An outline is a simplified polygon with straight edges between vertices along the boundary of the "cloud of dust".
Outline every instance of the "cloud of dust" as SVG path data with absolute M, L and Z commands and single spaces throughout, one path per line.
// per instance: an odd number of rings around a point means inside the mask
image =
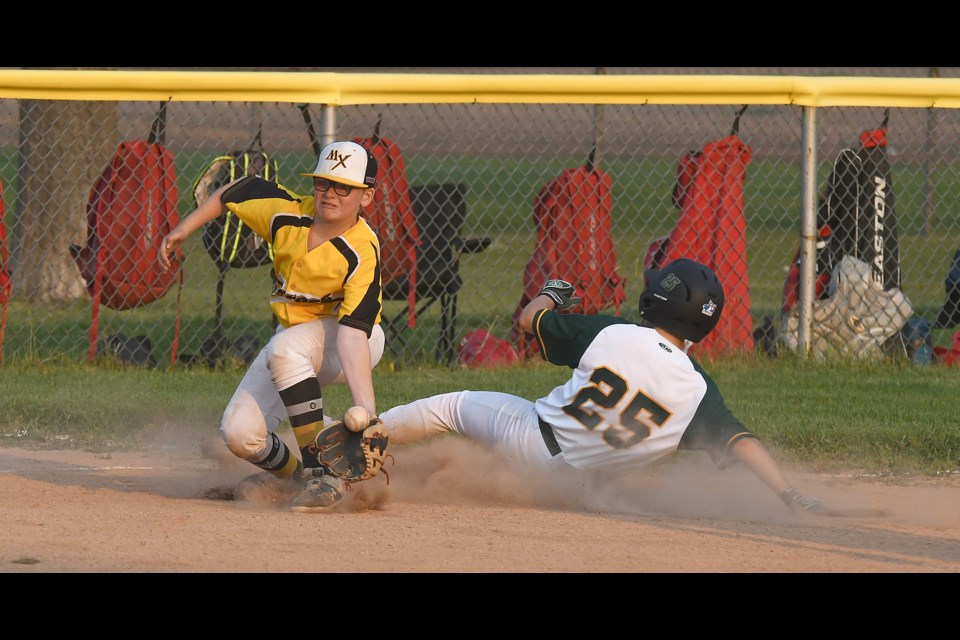
M 960 487 L 960 476 L 932 479 L 902 477 L 880 478 L 853 473 L 819 474 L 796 472 L 798 486 L 804 486 L 809 494 L 821 499 L 824 505 L 841 513 L 852 512 L 855 519 L 859 512 L 875 512 L 883 522 L 913 526 L 929 526 L 949 528 L 960 527 L 960 502 L 957 498 Z M 870 522 L 873 518 L 864 518 L 863 522 Z
M 214 476 L 206 478 L 208 483 L 212 481 L 214 485 L 205 488 L 205 495 L 212 499 L 233 500 L 236 483 L 252 474 L 260 472 L 255 466 L 238 458 L 226 448 L 218 434 L 202 439 L 199 444 L 199 453 L 202 458 L 212 463 Z M 381 509 L 389 502 L 391 493 L 390 488 L 386 483 L 376 482 L 365 482 L 351 485 L 343 499 L 331 509 L 318 510 L 317 513 L 352 513 Z M 288 507 L 290 496 L 280 488 L 267 486 L 250 492 L 247 501 L 252 509 L 279 509 L 284 510 Z M 291 432 L 285 430 L 280 436 L 291 449 L 296 450 L 297 446 L 295 439 Z
M 569 474 L 521 469 L 492 449 L 459 436 L 449 435 L 410 445 L 393 445 L 388 452 L 394 457 L 386 463 L 389 484 L 380 479 L 353 485 L 340 511 L 363 511 L 383 508 L 392 500 L 426 503 L 531 507 L 597 513 L 654 516 L 710 517 L 785 522 L 797 518 L 747 469 L 738 465 L 719 471 L 705 453 L 681 451 L 639 470 L 621 473 L 590 472 Z M 879 481 L 862 477 L 810 473 L 787 469 L 787 477 L 805 494 L 820 499 L 824 505 L 837 511 L 878 511 L 885 522 L 946 527 L 960 526 L 960 506 L 956 499 L 960 477 L 924 486 L 920 482 Z M 197 440 L 196 431 L 165 429 L 158 435 L 157 445 L 194 450 L 198 463 L 208 469 L 201 479 L 208 491 L 221 492 L 226 499 L 232 486 L 257 469 L 228 452 L 214 427 L 210 435 Z M 290 447 L 297 447 L 291 432 L 280 433 Z
M 423 443 L 395 447 L 396 466 L 388 466 L 396 499 L 420 502 L 541 507 L 565 510 L 643 515 L 680 515 L 770 519 L 789 514 L 776 497 L 745 469 L 717 470 L 706 455 L 676 454 L 667 462 L 655 464 L 634 472 L 620 474 L 588 473 L 558 473 L 520 469 L 493 450 L 459 436 L 446 436 Z

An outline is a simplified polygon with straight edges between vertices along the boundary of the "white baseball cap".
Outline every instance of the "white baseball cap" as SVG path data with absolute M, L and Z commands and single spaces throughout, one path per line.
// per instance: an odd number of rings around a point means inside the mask
M 377 161 L 371 153 L 359 144 L 348 141 L 338 141 L 329 144 L 321 150 L 317 167 L 314 172 L 300 174 L 304 176 L 319 177 L 355 187 L 370 188 L 375 186 L 377 175 Z

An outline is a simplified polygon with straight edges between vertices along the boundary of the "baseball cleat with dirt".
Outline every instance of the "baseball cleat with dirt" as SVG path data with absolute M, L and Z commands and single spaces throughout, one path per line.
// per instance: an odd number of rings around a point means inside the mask
M 321 467 L 311 469 L 305 469 L 303 475 L 305 479 L 302 490 L 294 497 L 291 508 L 293 511 L 306 512 L 322 511 L 328 509 L 338 503 L 343 497 L 346 485 L 342 479 L 324 471 Z
M 238 483 L 234 492 L 234 500 L 243 501 L 257 501 L 286 502 L 295 497 L 302 487 L 301 473 L 299 471 L 289 478 L 279 478 L 270 472 L 264 471 L 249 476 Z

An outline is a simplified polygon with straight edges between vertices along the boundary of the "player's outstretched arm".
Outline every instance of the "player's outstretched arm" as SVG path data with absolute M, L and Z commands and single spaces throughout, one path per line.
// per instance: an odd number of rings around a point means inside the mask
M 815 499 L 804 496 L 789 483 L 779 466 L 762 443 L 754 437 L 738 439 L 731 447 L 731 452 L 766 485 L 777 494 L 784 503 L 792 509 L 799 508 L 805 511 L 814 512 L 821 510 L 821 504 Z
M 158 259 L 163 267 L 169 269 L 171 265 L 173 256 L 194 231 L 225 213 L 226 209 L 221 200 L 221 194 L 234 183 L 232 182 L 219 188 L 193 212 L 182 218 L 178 225 L 163 239 Z
M 340 325 L 337 330 L 336 344 L 347 385 L 350 391 L 353 405 L 364 407 L 371 417 L 376 417 L 377 413 L 374 388 L 372 378 L 372 366 L 367 335 L 364 331 L 348 326 Z
M 533 320 L 536 313 L 541 310 L 554 310 L 555 304 L 551 298 L 539 295 L 535 297 L 524 307 L 518 320 L 518 324 L 521 329 L 527 333 L 533 333 Z

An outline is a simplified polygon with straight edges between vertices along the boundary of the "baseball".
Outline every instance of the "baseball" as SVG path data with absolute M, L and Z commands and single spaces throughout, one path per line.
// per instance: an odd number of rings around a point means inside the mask
M 343 422 L 347 428 L 354 432 L 360 432 L 365 430 L 369 425 L 370 418 L 367 410 L 361 406 L 353 406 L 346 411 L 343 417 Z

